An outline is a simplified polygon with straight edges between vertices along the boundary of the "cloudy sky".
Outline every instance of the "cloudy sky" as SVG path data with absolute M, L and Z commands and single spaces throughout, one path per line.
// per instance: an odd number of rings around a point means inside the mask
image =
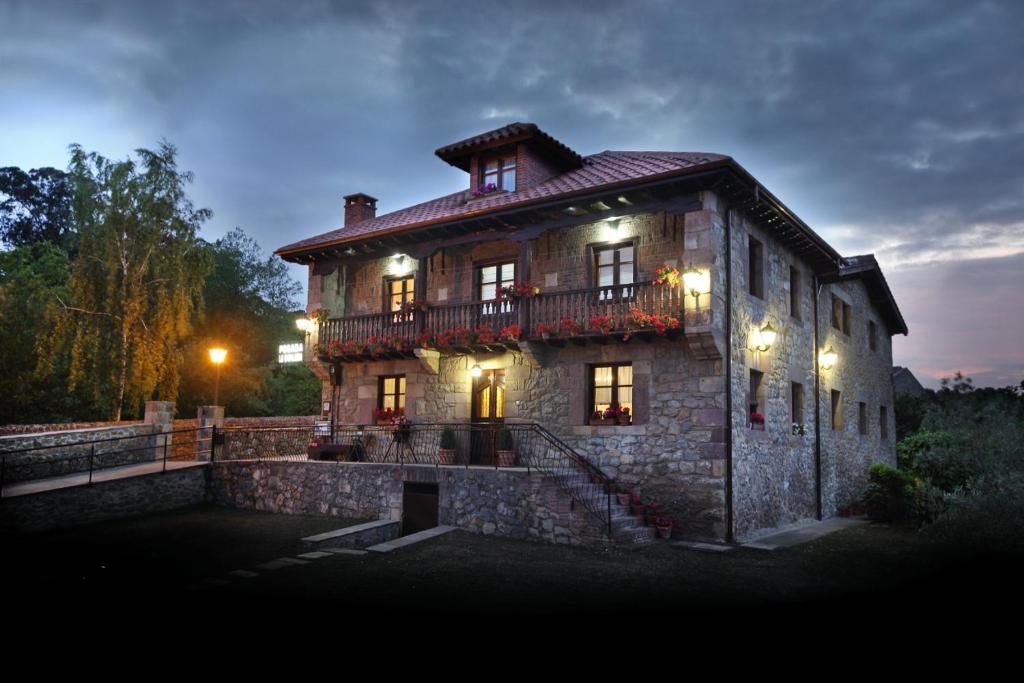
M 532 121 L 584 155 L 608 149 L 712 151 L 732 155 L 843 254 L 875 253 L 881 262 L 912 333 L 895 339 L 895 359 L 928 384 L 961 369 L 981 384 L 1006 385 L 1024 379 L 1024 44 L 1024 2 L 683 2 L 373 2 L 281 1 L 251 2 L 71 2 L 0 0 L 0 165 L 66 167 L 69 142 L 117 158 L 165 138 L 178 147 L 180 165 L 195 172 L 192 199 L 215 212 L 204 233 L 211 240 L 240 225 L 268 249 L 341 226 L 341 195 L 361 190 L 378 198 L 381 213 L 460 189 L 464 176 L 432 155 L 436 147 L 515 120 Z

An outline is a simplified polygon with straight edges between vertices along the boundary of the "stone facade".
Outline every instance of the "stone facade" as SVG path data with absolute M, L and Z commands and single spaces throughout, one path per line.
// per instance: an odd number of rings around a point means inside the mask
M 207 465 L 127 478 L 98 482 L 90 486 L 77 486 L 3 499 L 0 517 L 0 530 L 6 534 L 33 533 L 137 515 L 159 512 L 203 503 L 206 497 L 206 483 Z
M 310 514 L 357 518 L 401 520 L 404 482 L 434 483 L 438 485 L 438 524 L 454 526 L 479 534 L 566 544 L 580 544 L 603 538 L 603 531 L 585 511 L 573 508 L 572 501 L 553 483 L 545 477 L 518 469 L 501 470 L 451 467 L 409 466 L 357 463 L 283 462 L 226 462 L 213 464 L 208 496 L 215 504 L 289 514 Z

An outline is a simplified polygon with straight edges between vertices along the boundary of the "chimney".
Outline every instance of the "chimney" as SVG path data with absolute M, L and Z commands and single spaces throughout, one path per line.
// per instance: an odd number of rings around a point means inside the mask
M 345 200 L 345 205 L 344 226 L 350 226 L 375 217 L 377 199 L 362 193 L 357 193 L 343 197 Z

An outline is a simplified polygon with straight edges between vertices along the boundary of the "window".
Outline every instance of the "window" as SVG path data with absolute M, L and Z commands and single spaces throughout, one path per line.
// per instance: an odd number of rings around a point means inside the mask
M 630 298 L 633 294 L 633 288 L 620 286 L 633 284 L 636 278 L 635 247 L 633 242 L 623 244 L 594 248 L 594 264 L 595 286 L 599 288 L 610 288 L 600 291 L 598 297 L 599 301 L 614 299 Z
M 403 304 L 414 300 L 414 277 L 389 278 L 385 279 L 385 312 L 396 312 L 400 310 Z M 401 314 L 393 316 L 394 322 L 400 322 L 406 319 Z
M 866 435 L 868 432 L 867 404 L 863 402 L 858 402 L 858 430 L 860 435 Z
M 790 315 L 797 320 L 801 319 L 800 305 L 801 295 L 799 272 L 795 267 L 790 266 Z
M 877 324 L 873 321 L 868 321 L 868 337 L 869 347 L 871 351 L 877 351 Z
M 516 191 L 516 160 L 514 156 L 497 159 L 492 159 L 484 163 L 483 180 L 482 185 L 493 184 L 501 190 L 512 192 Z
M 791 423 L 794 425 L 793 430 L 794 434 L 801 434 L 804 430 L 804 398 L 803 385 L 796 382 L 791 382 Z
M 620 420 L 628 423 L 632 423 L 633 415 L 632 387 L 633 385 L 632 368 L 630 363 L 592 366 L 590 374 L 591 397 L 590 415 L 593 416 L 597 413 L 604 414 L 609 407 L 616 406 L 621 412 L 628 408 L 629 414 L 628 420 Z
M 887 406 L 880 406 L 879 414 L 880 424 L 880 437 L 883 441 L 888 439 L 888 427 Z
M 747 272 L 748 276 L 749 293 L 759 298 L 764 298 L 763 273 L 763 246 L 761 242 L 750 236 L 749 241 L 748 268 Z
M 748 401 L 749 407 L 749 421 L 751 429 L 765 430 L 765 425 L 766 405 L 764 399 L 764 374 L 759 371 L 751 369 L 750 372 Z
M 404 412 L 405 404 L 406 382 L 404 374 L 394 376 L 379 376 L 378 407 L 381 411 L 391 410 L 396 413 Z
M 832 430 L 837 431 L 842 429 L 842 407 L 841 392 L 836 390 L 831 390 L 831 402 Z
M 850 332 L 851 306 L 833 294 L 832 299 L 832 310 L 831 323 L 833 328 L 849 336 Z
M 512 310 L 512 302 L 507 300 L 499 300 L 499 289 L 513 285 L 515 278 L 515 262 L 510 262 L 482 266 L 478 270 L 478 298 L 482 305 L 481 314 L 490 315 L 500 312 L 505 313 Z

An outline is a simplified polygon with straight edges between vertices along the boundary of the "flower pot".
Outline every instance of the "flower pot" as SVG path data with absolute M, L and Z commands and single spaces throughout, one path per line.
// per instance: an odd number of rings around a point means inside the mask
M 672 526 L 656 526 L 658 537 L 662 539 L 667 539 L 671 537 Z
M 618 493 L 617 496 L 619 504 L 623 506 L 627 506 L 630 504 L 631 494 L 627 493 Z
M 617 425 L 625 425 L 627 426 L 631 424 L 631 416 L 621 416 L 621 415 L 617 417 Z
M 515 464 L 515 453 L 511 450 L 497 450 L 498 462 L 498 467 L 513 467 Z
M 596 426 L 615 425 L 616 423 L 615 419 L 609 418 L 602 418 L 598 419 L 592 418 L 589 421 L 589 425 Z
M 438 454 L 438 461 L 440 465 L 454 465 L 455 461 L 456 453 L 455 449 L 439 449 Z

